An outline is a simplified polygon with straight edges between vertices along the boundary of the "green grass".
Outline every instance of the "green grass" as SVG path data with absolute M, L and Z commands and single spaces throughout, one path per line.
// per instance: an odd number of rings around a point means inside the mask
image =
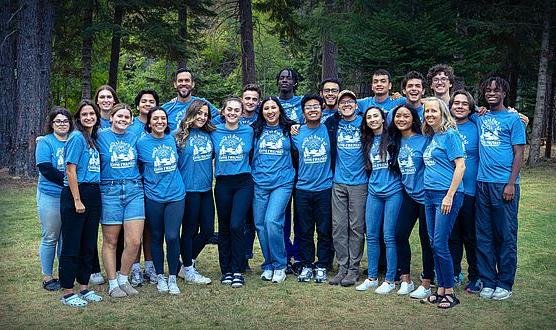
M 501 302 L 485 301 L 457 290 L 463 304 L 448 312 L 394 295 L 380 297 L 373 293 L 360 293 L 351 288 L 333 287 L 327 284 L 300 284 L 291 276 L 282 285 L 274 285 L 258 280 L 259 272 L 247 275 L 245 288 L 237 290 L 222 286 L 216 281 L 219 277 L 216 247 L 210 245 L 199 257 L 199 269 L 213 279 L 214 283 L 208 286 L 185 285 L 180 281 L 182 296 L 159 295 L 152 284 L 142 288 L 137 298 L 116 300 L 106 297 L 104 286 L 93 288 L 105 295 L 106 301 L 78 310 L 63 306 L 59 303 L 60 293 L 49 293 L 42 289 L 38 253 L 40 230 L 36 214 L 34 185 L 17 183 L 4 179 L 0 181 L 0 302 L 0 320 L 5 328 L 71 327 L 162 328 L 233 328 L 311 328 L 362 327 L 379 326 L 385 328 L 437 328 L 441 327 L 470 328 L 553 328 L 556 324 L 556 185 L 556 167 L 524 171 L 522 178 L 522 193 L 519 216 L 519 259 L 514 295 L 510 300 Z M 418 244 L 416 229 L 412 237 L 413 255 L 412 275 L 416 279 L 421 268 Z M 257 246 L 252 267 L 261 262 L 260 252 Z

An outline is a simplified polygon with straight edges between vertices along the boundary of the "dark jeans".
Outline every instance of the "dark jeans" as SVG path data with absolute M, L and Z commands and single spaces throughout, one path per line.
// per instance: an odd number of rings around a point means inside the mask
M 177 275 L 178 271 L 180 248 L 179 232 L 184 212 L 184 199 L 177 201 L 161 203 L 149 199 L 145 196 L 145 210 L 146 222 L 152 237 L 151 252 L 153 257 L 153 261 L 157 274 L 164 274 L 164 265 L 163 242 L 166 241 L 166 252 L 169 271 L 169 275 Z
M 248 211 L 252 204 L 254 185 L 250 174 L 237 174 L 239 175 L 219 176 L 216 179 L 215 192 L 215 199 L 218 216 L 218 229 L 219 235 L 218 239 L 219 261 L 222 273 L 243 273 L 245 270 L 245 224 Z
M 293 244 L 290 238 L 291 234 L 292 226 L 292 199 L 291 197 L 286 207 L 285 213 L 284 232 L 284 239 L 287 255 L 287 261 L 289 262 L 292 258 L 296 261 L 300 260 L 299 259 L 299 235 L 297 227 L 293 226 L 294 233 L 294 237 Z M 295 211 L 294 216 L 295 218 Z
M 185 208 L 182 221 L 181 240 L 181 256 L 185 267 L 192 266 L 192 259 L 196 259 L 209 240 L 214 231 L 214 202 L 212 189 L 205 192 L 187 192 L 185 199 Z
M 466 255 L 468 266 L 468 281 L 476 281 L 479 277 L 477 265 L 476 242 L 475 213 L 475 196 L 464 195 L 463 203 L 455 222 L 452 230 L 449 242 L 450 251 L 453 259 L 454 267 L 454 275 L 457 276 L 461 273 L 462 269 L 461 264 L 463 256 L 463 250 L 465 246 Z
M 502 194 L 506 184 L 478 182 L 476 199 L 477 205 L 476 225 L 477 245 L 477 261 L 480 277 L 485 287 L 491 288 L 500 287 L 511 291 L 514 283 L 517 261 L 517 241 L 518 221 L 517 217 L 520 195 L 520 186 L 515 184 L 515 195 L 513 200 L 505 201 Z
M 244 236 L 245 234 L 245 259 L 248 260 L 253 258 L 253 250 L 256 231 L 254 220 L 252 203 L 248 211 L 246 218 L 245 231 Z
M 316 252 L 318 260 L 315 265 L 316 267 L 325 268 L 331 267 L 334 256 L 332 241 L 331 199 L 331 188 L 320 191 L 309 191 L 294 189 L 294 202 L 297 215 L 294 219 L 296 221 L 294 226 L 299 228 L 299 257 L 304 267 L 312 267 L 315 260 L 314 232 L 316 227 L 317 235 L 317 247 Z
M 93 264 L 94 252 L 97 243 L 98 229 L 102 207 L 100 189 L 98 184 L 81 183 L 79 187 L 80 198 L 85 207 L 85 213 L 77 213 L 75 209 L 73 197 L 69 187 L 64 187 L 61 194 L 60 200 L 61 226 L 61 232 L 64 239 L 62 246 L 59 262 L 59 274 L 61 286 L 66 289 L 72 289 L 75 281 L 82 285 L 88 284 Z
M 434 260 L 427 229 L 426 217 L 424 204 L 420 204 L 414 200 L 404 191 L 402 205 L 399 213 L 396 231 L 396 236 L 398 256 L 398 270 L 399 274 L 410 274 L 411 258 L 411 249 L 409 241 L 412 232 L 418 217 L 419 221 L 419 235 L 422 252 L 423 278 L 433 280 L 434 278 Z

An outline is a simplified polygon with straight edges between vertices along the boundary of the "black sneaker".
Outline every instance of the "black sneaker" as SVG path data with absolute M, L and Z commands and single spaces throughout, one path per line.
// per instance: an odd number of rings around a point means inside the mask
M 298 261 L 295 261 L 292 265 L 292 267 L 291 267 L 294 274 L 297 275 L 301 274 L 303 267 L 302 263 Z
M 234 277 L 232 273 L 227 273 L 223 275 L 222 276 L 220 280 L 222 285 L 228 285 L 232 284 L 233 279 Z
M 232 276 L 234 277 L 233 278 L 231 283 L 231 287 L 234 288 L 242 288 L 245 282 L 244 278 L 242 274 L 236 274 Z

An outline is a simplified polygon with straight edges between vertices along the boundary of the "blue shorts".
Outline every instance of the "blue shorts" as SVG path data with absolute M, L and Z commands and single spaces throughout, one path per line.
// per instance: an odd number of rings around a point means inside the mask
M 102 201 L 102 214 L 100 223 L 104 225 L 121 225 L 127 221 L 134 221 L 139 220 L 143 221 L 145 219 L 144 200 L 144 194 L 143 185 L 140 180 L 115 180 L 113 181 L 103 181 L 100 186 Z

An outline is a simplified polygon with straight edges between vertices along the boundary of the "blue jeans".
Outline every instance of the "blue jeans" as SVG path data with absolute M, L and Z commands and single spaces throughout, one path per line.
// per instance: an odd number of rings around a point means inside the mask
M 277 270 L 286 268 L 287 256 L 283 237 L 285 217 L 285 211 L 292 192 L 293 182 L 273 189 L 265 189 L 255 184 L 254 190 L 253 211 L 255 225 L 260 245 L 264 259 L 261 269 L 265 270 Z
M 441 209 L 442 201 L 448 191 L 425 190 L 425 208 L 427 223 L 427 227 L 433 251 L 438 287 L 447 288 L 453 288 L 454 283 L 453 260 L 450 252 L 449 245 L 450 234 L 453 226 L 463 202 L 463 192 L 456 192 L 453 198 L 451 212 L 447 214 L 442 214 Z
M 46 194 L 37 190 L 36 200 L 37 204 L 38 214 L 39 221 L 41 225 L 41 242 L 39 248 L 39 254 L 42 270 L 42 274 L 46 276 L 52 276 L 53 272 L 53 266 L 55 255 L 59 258 L 61 250 L 61 242 L 62 244 L 61 234 L 60 197 L 57 197 Z
M 514 283 L 517 264 L 517 252 L 518 210 L 520 195 L 520 186 L 515 184 L 515 194 L 513 200 L 507 202 L 503 198 L 503 190 L 506 184 L 478 182 L 476 201 L 477 205 L 476 222 L 477 248 L 477 263 L 480 277 L 485 287 L 491 288 L 500 287 L 511 291 Z
M 393 283 L 396 277 L 397 261 L 396 230 L 398 216 L 403 198 L 403 193 L 401 190 L 387 197 L 379 197 L 370 193 L 367 197 L 365 218 L 366 222 L 367 251 L 368 263 L 368 278 L 378 278 L 378 267 L 380 255 L 380 234 L 382 229 L 386 248 L 387 271 L 386 271 L 385 280 Z
M 118 180 L 102 181 L 100 186 L 102 201 L 102 210 L 101 225 L 122 225 L 127 221 L 145 220 L 144 199 L 144 194 L 143 185 L 140 179 L 136 180 Z

